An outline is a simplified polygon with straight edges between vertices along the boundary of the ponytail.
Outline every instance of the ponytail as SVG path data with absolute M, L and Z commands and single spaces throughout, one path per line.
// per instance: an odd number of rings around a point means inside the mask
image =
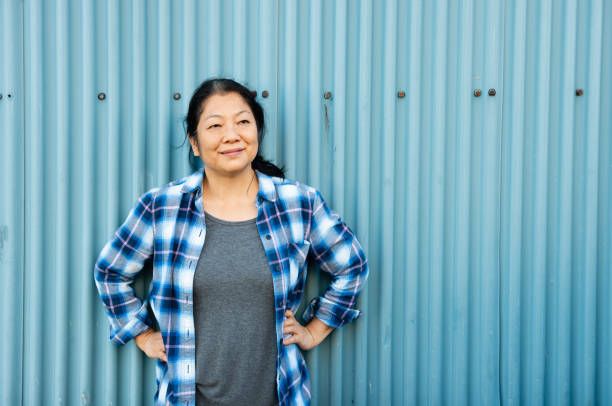
M 284 171 L 285 173 L 284 167 L 279 168 L 271 162 L 266 160 L 258 153 L 255 158 L 251 163 L 251 167 L 255 170 L 257 170 L 269 176 L 284 178 L 285 176 Z

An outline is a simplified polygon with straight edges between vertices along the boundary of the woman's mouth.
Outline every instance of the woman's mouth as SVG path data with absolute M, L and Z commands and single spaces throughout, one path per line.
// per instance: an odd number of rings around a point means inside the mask
M 225 156 L 235 156 L 240 154 L 244 149 L 242 148 L 236 148 L 230 150 L 220 152 Z

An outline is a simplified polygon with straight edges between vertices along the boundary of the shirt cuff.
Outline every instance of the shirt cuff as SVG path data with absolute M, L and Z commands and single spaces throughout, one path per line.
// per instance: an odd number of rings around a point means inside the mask
M 123 345 L 135 337 L 152 328 L 148 319 L 148 309 L 146 301 L 144 301 L 139 311 L 126 323 L 120 327 L 112 330 L 110 336 L 110 340 L 117 345 Z M 111 326 L 113 324 L 111 319 Z
M 353 321 L 360 317 L 362 313 L 360 310 L 348 308 L 334 303 L 323 297 L 319 296 L 311 300 L 305 310 L 302 316 L 303 321 L 307 324 L 315 317 L 318 318 L 326 324 L 332 327 L 337 328 Z

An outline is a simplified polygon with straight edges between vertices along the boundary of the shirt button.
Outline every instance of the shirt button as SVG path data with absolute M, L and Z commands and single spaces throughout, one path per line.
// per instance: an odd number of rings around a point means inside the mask
M 271 238 L 271 235 L 269 234 L 267 234 L 265 238 L 268 240 L 272 239 Z

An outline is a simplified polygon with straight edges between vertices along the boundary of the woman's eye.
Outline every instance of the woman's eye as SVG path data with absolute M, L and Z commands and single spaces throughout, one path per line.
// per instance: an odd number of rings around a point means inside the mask
M 243 120 L 242 120 L 238 123 L 241 124 L 249 124 L 249 120 L 245 119 Z
M 207 129 L 210 129 L 208 130 L 215 128 L 221 127 L 221 125 L 219 124 L 214 124 L 210 125 Z

